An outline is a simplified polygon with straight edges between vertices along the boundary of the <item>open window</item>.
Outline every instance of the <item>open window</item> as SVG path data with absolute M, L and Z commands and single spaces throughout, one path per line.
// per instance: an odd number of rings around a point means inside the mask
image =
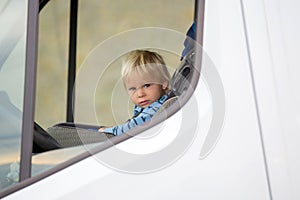
M 157 52 L 162 55 L 171 74 L 177 74 L 172 77 L 171 86 L 176 96 L 182 96 L 181 102 L 168 111 L 166 118 L 176 112 L 190 96 L 197 84 L 200 70 L 195 68 L 196 57 L 200 63 L 201 57 L 201 48 L 199 44 L 198 52 L 199 56 L 195 56 L 196 52 L 196 11 L 197 2 L 179 2 L 175 5 L 171 2 L 160 1 L 144 2 L 125 2 L 120 3 L 104 2 L 79 2 L 71 4 L 69 2 L 51 1 L 40 13 L 40 33 L 38 73 L 36 120 L 52 137 L 56 139 L 62 148 L 92 143 L 105 140 L 96 132 L 88 131 L 103 125 L 112 125 L 119 124 L 132 117 L 131 111 L 133 106 L 130 102 L 128 96 L 124 90 L 121 79 L 121 64 L 125 54 L 134 49 L 149 49 Z M 69 20 L 71 24 L 70 31 L 69 49 L 66 44 L 69 29 L 66 25 Z M 49 38 L 56 38 L 49 46 Z M 187 95 L 180 95 L 189 88 Z M 166 9 L 155 9 L 162 6 Z M 120 6 L 125 9 L 120 10 Z M 61 19 L 58 23 L 57 18 Z

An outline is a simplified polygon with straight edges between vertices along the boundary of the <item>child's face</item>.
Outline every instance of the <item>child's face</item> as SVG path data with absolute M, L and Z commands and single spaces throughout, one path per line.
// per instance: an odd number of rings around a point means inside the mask
M 126 88 L 130 97 L 130 98 L 134 104 L 143 108 L 147 107 L 154 102 L 158 100 L 161 96 L 165 94 L 165 90 L 167 86 L 167 83 L 159 83 L 158 79 L 154 77 L 149 77 L 151 76 L 147 75 L 142 76 L 133 71 L 128 77 L 125 83 Z

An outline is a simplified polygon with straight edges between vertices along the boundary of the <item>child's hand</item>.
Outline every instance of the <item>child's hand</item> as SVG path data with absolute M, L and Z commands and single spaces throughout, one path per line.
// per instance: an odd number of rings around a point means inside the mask
M 98 129 L 98 132 L 104 132 L 105 127 L 100 127 L 102 128 Z

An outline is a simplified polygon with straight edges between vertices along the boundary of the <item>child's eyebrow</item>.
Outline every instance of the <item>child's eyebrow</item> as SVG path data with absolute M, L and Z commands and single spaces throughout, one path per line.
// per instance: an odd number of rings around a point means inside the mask
M 150 82 L 146 82 L 142 85 L 151 84 L 155 84 L 155 82 L 152 82 L 148 81 Z

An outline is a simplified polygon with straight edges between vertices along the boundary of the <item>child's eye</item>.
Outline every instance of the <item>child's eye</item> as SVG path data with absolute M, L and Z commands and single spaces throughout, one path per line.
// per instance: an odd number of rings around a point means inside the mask
M 148 84 L 144 84 L 143 86 L 144 88 L 148 88 L 153 84 L 149 83 Z
M 128 89 L 129 92 L 133 92 L 137 90 L 136 89 L 135 87 L 132 87 Z

